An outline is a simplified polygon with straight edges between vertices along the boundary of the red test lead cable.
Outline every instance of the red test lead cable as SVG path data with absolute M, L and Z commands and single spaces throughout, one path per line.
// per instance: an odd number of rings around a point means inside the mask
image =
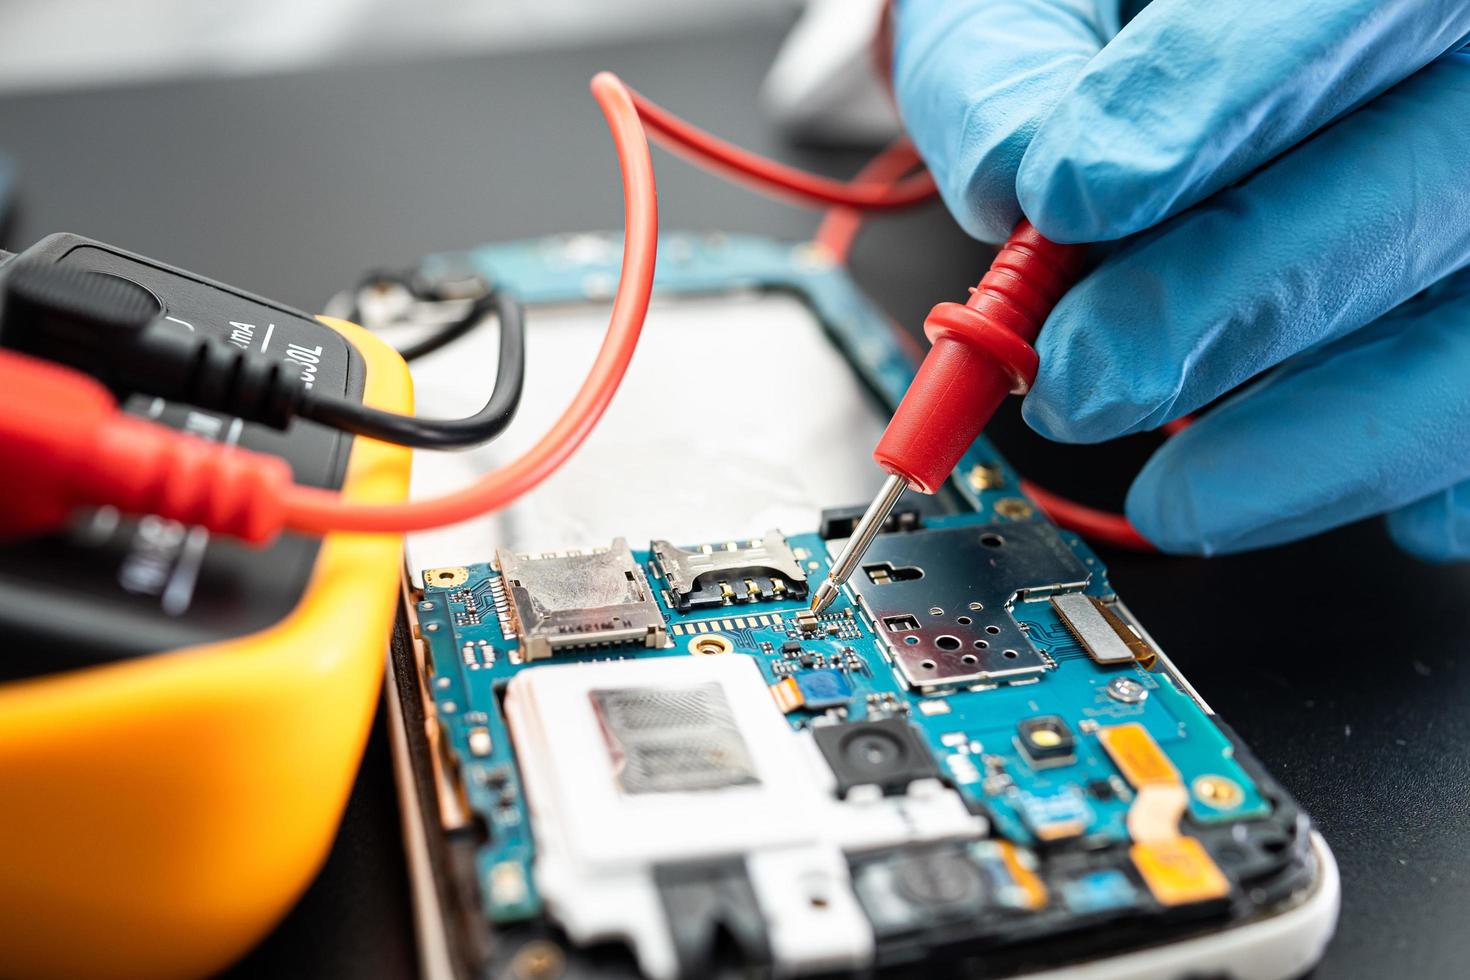
M 862 210 L 893 210 L 909 207 L 935 197 L 937 189 L 932 176 L 926 171 L 894 183 L 860 180 L 848 182 L 820 176 L 783 164 L 729 143 L 676 116 L 635 91 L 629 90 L 640 117 L 654 139 L 670 151 L 700 165 L 761 191 L 778 195 L 799 203 L 820 206 L 837 206 Z
M 526 453 L 458 492 L 441 497 L 386 505 L 353 504 L 336 492 L 294 485 L 288 465 L 278 457 L 227 447 L 120 413 L 112 395 L 92 377 L 59 365 L 0 349 L 0 390 L 8 394 L 0 408 L 0 468 L 17 476 L 0 489 L 0 535 L 40 533 L 59 529 L 77 508 L 110 505 L 130 514 L 153 514 L 257 543 L 267 543 L 286 528 L 317 534 L 335 531 L 402 533 L 465 521 L 510 503 L 549 476 L 577 449 L 598 422 L 620 384 L 636 347 L 651 295 L 657 247 L 657 198 L 649 146 L 630 92 L 614 75 L 601 73 L 590 86 L 611 130 L 622 173 L 626 214 L 623 263 L 607 334 L 586 380 L 551 429 Z
M 7 393 L 0 415 L 0 463 L 10 475 L 0 496 L 0 536 L 20 536 L 50 532 L 62 527 L 78 507 L 111 506 L 129 514 L 155 514 L 259 543 L 275 538 L 284 517 L 282 493 L 292 480 L 285 460 L 212 442 L 119 411 L 115 398 L 101 383 L 73 368 L 0 349 L 0 391 Z
M 1032 345 L 1052 308 L 1080 274 L 1084 247 L 1050 242 L 1023 219 L 1016 227 L 965 304 L 941 303 L 925 319 L 925 334 L 933 344 L 872 455 L 889 476 L 812 598 L 812 609 L 819 613 L 830 605 L 907 488 L 931 494 L 939 489 L 1008 394 L 1026 394 L 1038 370 L 1038 357 Z

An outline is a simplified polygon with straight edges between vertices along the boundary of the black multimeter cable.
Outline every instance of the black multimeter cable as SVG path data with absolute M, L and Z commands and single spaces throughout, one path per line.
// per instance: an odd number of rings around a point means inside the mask
M 438 349 L 477 326 L 492 308 L 500 322 L 499 353 L 495 383 L 489 399 L 476 414 L 460 419 L 426 419 L 377 410 L 357 403 L 307 390 L 296 407 L 296 415 L 345 431 L 416 448 L 443 449 L 465 448 L 485 443 L 499 436 L 514 418 L 524 386 L 524 308 L 510 293 L 496 289 L 475 300 L 466 314 L 424 340 L 399 350 L 406 361 Z
M 399 355 L 406 361 L 411 362 L 438 350 L 467 334 L 495 310 L 495 287 L 489 287 L 470 301 L 464 313 L 458 317 L 435 327 L 421 339 L 397 348 Z M 345 319 L 365 326 L 362 308 L 357 298 L 364 290 L 386 286 L 396 286 L 415 299 L 442 303 L 446 298 L 425 285 L 413 271 L 374 270 L 363 277 L 350 293 L 353 298 Z
M 491 290 L 461 318 L 452 335 L 429 338 L 440 345 L 476 326 L 491 309 L 500 321 L 499 362 L 491 395 L 481 410 L 463 419 L 427 419 L 381 411 L 309 388 L 291 364 L 239 349 L 216 338 L 186 330 L 158 316 L 157 303 L 140 288 L 119 279 L 61 265 L 21 260 L 7 265 L 3 297 L 5 314 L 0 346 L 75 367 L 105 383 L 116 395 L 143 394 L 189 404 L 281 429 L 299 416 L 351 433 L 415 448 L 451 449 L 477 446 L 498 437 L 512 421 L 523 391 L 525 331 L 523 305 L 508 291 Z

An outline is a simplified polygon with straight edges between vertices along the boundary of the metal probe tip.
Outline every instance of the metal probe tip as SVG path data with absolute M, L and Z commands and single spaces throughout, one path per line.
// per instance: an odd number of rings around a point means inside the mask
M 819 614 L 826 610 L 837 597 L 842 586 L 855 570 L 872 541 L 877 535 L 907 487 L 907 479 L 897 475 L 890 475 L 855 527 L 846 544 L 832 564 L 827 576 L 813 593 L 810 607 L 813 613 Z

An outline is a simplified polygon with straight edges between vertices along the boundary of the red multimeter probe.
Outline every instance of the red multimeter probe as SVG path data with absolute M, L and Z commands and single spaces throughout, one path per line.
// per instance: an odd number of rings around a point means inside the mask
M 935 494 L 1008 394 L 1025 394 L 1037 374 L 1038 355 L 1032 346 L 1049 312 L 1078 276 L 1085 249 L 1049 241 L 1022 219 L 964 305 L 948 301 L 932 308 L 923 325 L 932 346 L 874 451 L 873 458 L 890 475 L 856 526 L 826 579 L 813 592 L 811 608 L 819 614 L 831 604 L 907 488 Z

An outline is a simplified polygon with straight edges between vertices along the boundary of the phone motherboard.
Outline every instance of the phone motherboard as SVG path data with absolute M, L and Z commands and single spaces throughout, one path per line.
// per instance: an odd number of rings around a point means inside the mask
M 656 540 L 637 552 L 621 539 L 585 553 L 497 554 L 488 563 L 426 570 L 416 612 L 441 739 L 468 824 L 480 828 L 474 875 L 485 913 L 510 938 L 524 923 L 563 931 L 572 947 L 622 940 L 650 977 L 707 976 L 721 955 L 790 972 L 824 972 L 916 961 L 943 949 L 1006 951 L 987 964 L 1025 964 L 1028 944 L 1047 937 L 1101 937 L 1103 949 L 1161 940 L 1183 929 L 1256 914 L 1310 880 L 1305 820 L 1222 729 L 1117 603 L 1100 563 L 1079 540 L 1036 517 L 1000 522 L 975 514 L 923 519 L 908 510 L 875 543 L 841 601 L 814 617 L 805 600 L 852 522 L 850 513 L 830 514 L 818 532 L 689 545 Z
M 437 878 L 449 922 L 480 976 L 677 976 L 933 973 L 941 963 L 963 976 L 1006 976 L 1166 944 L 1264 918 L 1305 902 L 1320 872 L 1307 819 L 1190 688 L 1115 596 L 1101 562 L 1077 536 L 1054 527 L 1019 491 L 1016 475 L 983 438 L 967 454 L 942 500 L 915 498 L 896 511 L 833 607 L 814 617 L 807 599 L 851 530 L 860 508 L 826 510 L 815 527 L 748 528 L 740 541 L 596 540 L 571 553 L 497 549 L 469 564 L 423 570 L 396 644 L 399 688 L 433 774 L 419 788 L 444 831 Z M 801 294 L 881 404 L 894 405 L 912 376 L 913 360 L 841 271 L 800 247 L 734 237 L 670 236 L 660 263 L 660 289 L 699 294 L 737 281 Z M 537 302 L 576 300 L 580 286 L 616 272 L 616 252 L 590 259 L 584 242 L 553 239 L 425 261 L 430 272 L 469 265 Z

